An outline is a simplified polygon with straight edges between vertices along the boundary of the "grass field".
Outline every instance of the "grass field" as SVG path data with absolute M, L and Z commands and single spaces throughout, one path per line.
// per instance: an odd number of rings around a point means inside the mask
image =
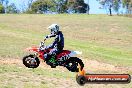
M 26 88 L 34 88 L 38 87 L 43 88 L 51 87 L 65 87 L 61 84 L 58 84 L 59 82 L 64 81 L 66 87 L 79 87 L 75 81 L 75 73 L 68 72 L 67 70 L 62 67 L 55 69 L 51 69 L 48 67 L 44 67 L 43 65 L 36 69 L 28 69 L 23 66 L 21 62 L 21 58 L 26 54 L 24 51 L 25 48 L 35 45 L 39 45 L 39 42 L 43 40 L 43 37 L 50 33 L 46 28 L 53 23 L 58 23 L 62 27 L 60 27 L 64 34 L 65 38 L 65 49 L 72 50 L 78 50 L 83 52 L 83 55 L 81 57 L 85 61 L 85 65 L 87 66 L 89 70 L 99 73 L 108 73 L 106 72 L 120 73 L 118 72 L 124 73 L 124 72 L 132 74 L 132 19 L 130 18 L 119 16 L 96 15 L 82 15 L 84 14 L 78 15 L 69 15 L 65 14 L 61 15 L 30 15 L 26 14 L 20 15 L 15 15 L 11 14 L 9 15 L 0 15 L 0 53 L 1 61 L 0 68 L 0 87 L 11 88 L 17 87 Z M 118 88 L 122 87 L 124 88 L 128 88 L 132 87 L 132 84 L 127 85 L 102 85 L 104 84 L 98 85 L 94 85 L 84 86 L 89 88 L 93 88 L 98 86 L 99 88 L 108 87 L 112 88 L 114 87 Z M 95 64 L 100 63 L 105 63 L 104 67 L 107 66 L 121 67 L 121 71 L 116 69 L 113 71 L 108 68 L 104 70 L 100 69 L 102 65 L 97 66 L 96 70 L 93 68 L 89 69 L 94 65 L 91 64 Z M 47 44 L 51 43 L 52 39 L 47 40 Z M 11 62 L 16 60 L 20 60 L 20 61 L 16 62 Z M 96 62 L 98 63 L 91 63 Z M 63 69 L 64 71 L 60 70 Z M 90 62 L 87 61 L 92 61 Z

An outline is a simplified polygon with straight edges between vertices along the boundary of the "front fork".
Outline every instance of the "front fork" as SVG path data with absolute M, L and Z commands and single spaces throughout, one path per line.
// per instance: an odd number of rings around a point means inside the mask
M 35 58 L 38 57 L 38 53 L 34 53 L 34 57 L 31 61 L 31 64 L 37 63 L 36 62 Z
M 34 56 L 37 57 L 38 55 L 38 53 L 34 53 Z

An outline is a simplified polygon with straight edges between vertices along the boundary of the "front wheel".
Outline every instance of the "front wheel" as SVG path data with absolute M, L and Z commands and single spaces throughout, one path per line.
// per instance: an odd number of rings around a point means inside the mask
M 78 72 L 79 70 L 79 64 L 81 68 L 80 69 L 82 70 L 84 66 L 84 65 L 81 59 L 80 59 L 76 57 L 71 57 L 71 58 L 67 60 L 66 65 L 66 67 L 69 71 L 74 72 Z
M 34 55 L 28 55 L 24 57 L 23 58 L 23 63 L 26 67 L 31 68 L 37 68 L 39 66 L 40 62 L 37 56 L 36 58 Z

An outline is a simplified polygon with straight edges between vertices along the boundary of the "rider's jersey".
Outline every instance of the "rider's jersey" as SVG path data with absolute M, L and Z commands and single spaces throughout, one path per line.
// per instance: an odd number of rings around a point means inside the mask
M 63 35 L 61 31 L 60 31 L 55 35 L 50 34 L 52 35 L 48 35 L 48 38 L 55 37 L 55 39 L 52 44 L 47 47 L 50 48 L 57 48 L 59 50 L 63 50 L 64 44 L 64 39 Z

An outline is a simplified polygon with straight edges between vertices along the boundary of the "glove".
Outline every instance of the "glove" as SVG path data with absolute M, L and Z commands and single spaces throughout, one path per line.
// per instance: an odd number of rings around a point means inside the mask
M 49 36 L 45 36 L 45 39 L 49 38 Z
M 45 36 L 45 39 L 50 38 L 50 35 L 46 35 L 48 36 Z
M 40 51 L 45 50 L 45 47 L 40 47 L 39 49 Z
M 48 38 L 50 38 L 50 36 L 48 35 L 44 37 L 44 41 Z

